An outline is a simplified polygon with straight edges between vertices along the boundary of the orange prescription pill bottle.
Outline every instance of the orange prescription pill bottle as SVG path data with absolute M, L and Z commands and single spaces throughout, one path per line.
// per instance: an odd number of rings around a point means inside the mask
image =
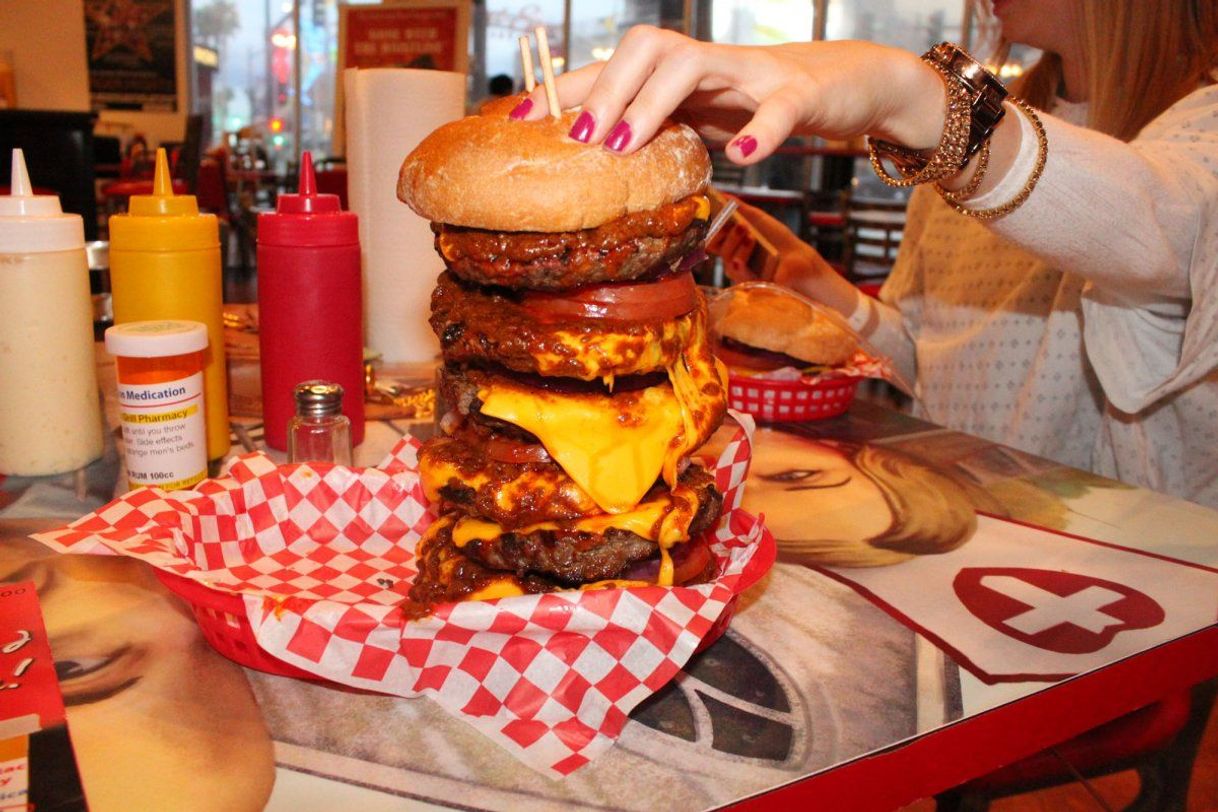
M 108 328 L 105 334 L 105 349 L 116 357 L 119 411 L 129 487 L 156 486 L 165 490 L 188 488 L 206 478 L 208 462 L 204 386 L 204 370 L 208 345 L 208 328 L 200 322 L 179 320 L 130 321 Z

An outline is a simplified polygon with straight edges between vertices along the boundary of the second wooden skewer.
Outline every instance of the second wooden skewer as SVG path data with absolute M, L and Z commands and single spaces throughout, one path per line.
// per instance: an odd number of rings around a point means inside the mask
M 556 118 L 562 117 L 556 92 L 552 61 L 545 28 L 540 26 L 535 29 L 538 48 L 538 54 L 541 66 L 549 111 L 551 117 Z

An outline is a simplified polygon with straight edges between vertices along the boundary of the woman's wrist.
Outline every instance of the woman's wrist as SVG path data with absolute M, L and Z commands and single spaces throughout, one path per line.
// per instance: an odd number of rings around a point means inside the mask
M 894 60 L 891 73 L 878 77 L 883 81 L 877 91 L 884 94 L 886 103 L 880 107 L 887 111 L 876 134 L 885 139 L 914 150 L 929 150 L 938 146 L 945 126 L 947 93 L 942 76 L 922 59 L 906 52 L 901 52 L 899 58 Z

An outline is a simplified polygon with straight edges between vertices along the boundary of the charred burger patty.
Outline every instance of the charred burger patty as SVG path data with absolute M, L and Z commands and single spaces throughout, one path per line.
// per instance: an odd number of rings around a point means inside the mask
M 441 274 L 432 295 L 430 324 L 440 341 L 447 362 L 483 364 L 489 360 L 513 371 L 588 380 L 606 375 L 624 375 L 664 368 L 677 359 L 688 340 L 689 322 L 684 318 L 654 319 L 610 324 L 572 317 L 548 317 L 530 308 L 526 298 L 508 288 L 476 285 L 461 281 L 448 271 Z
M 702 241 L 707 221 L 696 217 L 702 201 L 693 196 L 656 209 L 628 214 L 595 228 L 556 233 L 495 231 L 433 223 L 436 248 L 451 271 L 464 280 L 486 285 L 503 285 L 535 290 L 558 291 L 592 283 L 634 280 L 680 260 Z

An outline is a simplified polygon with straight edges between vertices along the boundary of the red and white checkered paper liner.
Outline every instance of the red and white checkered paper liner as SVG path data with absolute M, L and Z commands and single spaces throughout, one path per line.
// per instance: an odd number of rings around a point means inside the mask
M 677 674 L 740 588 L 741 573 L 767 533 L 762 523 L 739 508 L 751 453 L 752 420 L 746 415 L 733 415 L 741 427 L 719 457 L 714 476 L 724 495 L 725 516 L 711 543 L 722 572 L 715 582 L 687 587 L 570 591 L 446 605 L 429 618 L 407 622 L 399 607 L 415 575 L 412 550 L 432 518 L 417 475 L 417 442 L 404 439 L 377 468 L 357 469 L 318 464 L 277 466 L 261 452 L 238 457 L 223 478 L 206 481 L 193 491 L 135 490 L 61 529 L 34 537 L 60 552 L 127 555 L 216 589 L 241 595 L 258 645 L 270 655 L 332 682 L 405 697 L 426 695 L 506 748 L 524 763 L 555 778 L 567 775 L 610 747 L 620 733 L 631 709 Z
M 753 372 L 733 367 L 732 374 L 743 379 L 756 378 L 764 380 L 789 381 L 797 381 L 811 385 L 831 380 L 865 378 L 893 379 L 893 372 L 889 359 L 871 354 L 863 350 L 857 350 L 853 357 L 846 363 L 811 374 L 807 374 L 794 367 L 784 367 L 776 370 Z

